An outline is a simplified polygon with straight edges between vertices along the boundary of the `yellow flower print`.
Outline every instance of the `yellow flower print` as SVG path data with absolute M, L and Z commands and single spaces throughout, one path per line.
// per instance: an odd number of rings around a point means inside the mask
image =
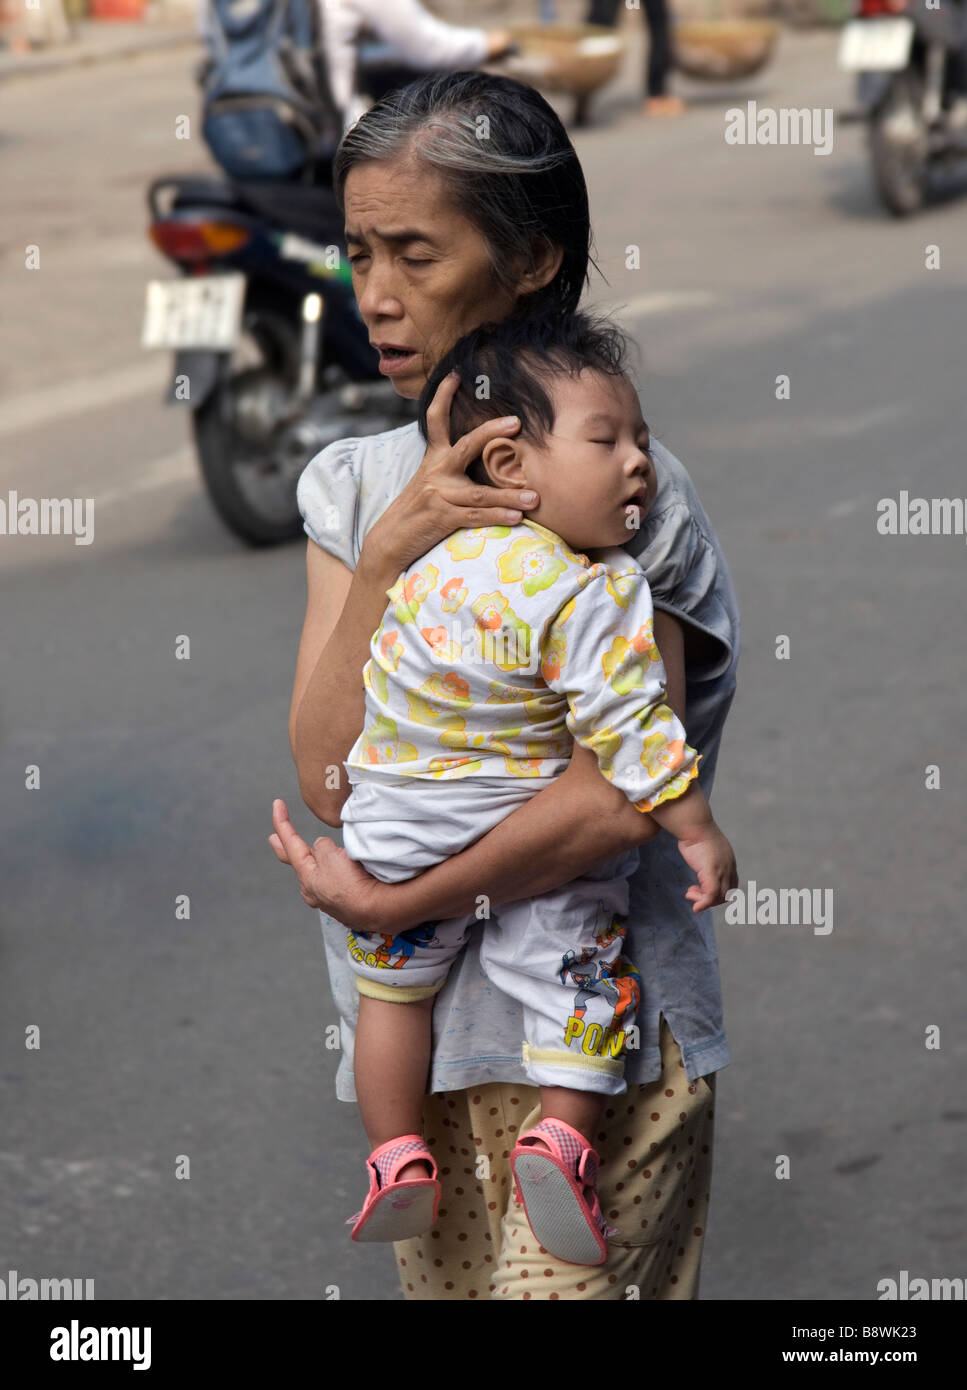
M 528 721 L 533 724 L 544 723 L 557 723 L 565 712 L 564 698 L 552 690 L 532 696 L 524 701 L 525 715 Z
M 469 735 L 463 732 L 444 732 L 438 739 L 444 746 L 456 749 L 475 750 L 483 750 L 509 755 L 513 751 L 505 739 L 518 737 L 522 730 L 518 728 L 504 728 L 494 731 L 473 733 Z
M 463 584 L 462 575 L 451 579 L 442 586 L 440 592 L 443 611 L 450 613 L 457 612 L 468 596 L 468 589 Z
M 379 636 L 378 649 L 378 663 L 385 672 L 395 672 L 399 665 L 400 660 L 404 652 L 404 647 L 399 640 L 399 633 L 395 629 Z
M 496 631 L 501 627 L 503 614 L 508 608 L 508 599 L 497 590 L 492 593 L 486 594 L 475 600 L 472 606 L 472 610 L 477 620 L 477 627 Z
M 576 602 L 576 597 L 572 597 L 568 602 L 564 604 L 558 613 L 554 621 L 554 627 L 561 627 L 573 614 Z
M 526 758 L 520 759 L 512 757 L 505 758 L 507 770 L 517 777 L 540 776 L 545 762 L 569 758 L 573 751 L 573 739 L 566 730 L 559 735 L 540 741 L 529 741 L 525 743 Z
M 613 760 L 623 741 L 622 736 L 612 730 L 609 725 L 599 730 L 597 729 L 584 741 L 586 746 L 597 755 L 599 762 L 599 769 L 608 780 L 613 780 L 614 776 Z
M 561 717 L 562 707 L 562 697 L 553 692 L 535 694 L 526 688 L 521 688 L 495 681 L 490 681 L 488 686 L 492 693 L 486 699 L 485 704 L 498 706 L 512 704 L 523 707 L 525 717 L 529 723 L 533 724 L 554 722 Z
M 483 764 L 479 759 L 463 758 L 454 758 L 450 759 L 437 757 L 429 760 L 428 768 L 435 778 L 443 778 L 451 780 L 471 774 L 479 770 Z
M 453 663 L 460 659 L 463 653 L 463 649 L 459 643 L 450 639 L 444 626 L 433 628 L 420 628 L 421 635 L 431 648 L 437 661 Z
M 622 636 L 615 637 L 609 650 L 602 658 L 602 665 L 605 676 L 609 678 L 614 689 L 620 694 L 625 694 L 636 688 L 643 688 L 647 683 L 650 666 L 660 661 L 660 656 L 652 638 L 651 620 L 640 628 L 630 642 Z
M 548 682 L 560 679 L 561 674 L 565 664 L 567 643 L 565 635 L 555 623 L 549 630 L 544 646 L 541 667 L 541 674 L 544 680 Z
M 634 717 L 642 728 L 646 728 L 654 721 L 662 723 L 672 723 L 676 718 L 674 712 L 666 704 L 660 704 L 651 709 L 647 708 L 636 713 Z
M 388 701 L 388 686 L 386 672 L 371 659 L 364 668 L 363 675 L 364 688 L 372 693 L 381 704 L 386 705 Z
M 497 705 L 521 702 L 528 694 L 526 690 L 498 681 L 490 681 L 487 686 L 491 692 L 485 703 L 489 705 Z
M 609 571 L 606 577 L 606 590 L 617 605 L 624 610 L 628 609 L 630 598 L 635 589 L 636 583 L 635 575 L 629 574 L 613 574 Z
M 419 608 L 426 597 L 436 586 L 439 575 L 438 568 L 431 563 L 422 571 L 418 571 L 406 577 L 401 576 L 387 593 L 394 606 L 396 617 L 401 625 L 415 621 Z
M 427 695 L 460 708 L 466 708 L 471 705 L 470 688 L 468 681 L 457 673 L 452 672 L 444 674 L 434 674 L 419 688 Z
M 470 703 L 468 682 L 454 673 L 448 673 L 444 676 L 434 675 L 421 687 L 419 693 L 407 689 L 405 693 L 411 719 L 416 723 L 434 728 L 455 731 L 463 730 L 466 722 L 462 716 L 453 711 L 452 707 L 467 708 Z
M 483 551 L 486 540 L 492 538 L 502 538 L 510 534 L 511 528 L 504 526 L 492 526 L 481 528 L 463 528 L 453 533 L 445 543 L 445 548 L 454 560 L 459 561 L 478 557 Z
M 530 756 L 551 759 L 570 758 L 573 752 L 574 740 L 569 730 L 565 728 L 558 734 L 553 735 L 539 742 L 531 742 L 526 745 L 527 751 Z
M 392 764 L 417 760 L 420 754 L 413 744 L 400 740 L 397 725 L 393 720 L 385 716 L 379 716 L 370 728 L 364 732 L 361 741 L 360 755 L 364 762 L 376 765 Z
M 528 624 L 519 618 L 510 606 L 506 597 L 499 590 L 481 596 L 472 603 L 472 610 L 476 619 L 475 633 L 481 659 L 492 663 L 504 672 L 530 667 L 531 630 Z
M 663 786 L 654 798 L 634 803 L 637 809 L 646 813 L 652 811 L 659 805 L 668 800 L 677 798 L 685 791 L 690 783 L 698 774 L 698 765 L 699 758 L 688 771 L 671 780 Z
M 505 766 L 510 774 L 519 777 L 536 777 L 540 775 L 541 769 L 540 759 L 520 759 L 513 757 L 505 757 Z
M 517 539 L 498 557 L 498 570 L 501 581 L 506 583 L 522 581 L 523 592 L 531 597 L 539 591 L 549 589 L 567 568 L 566 562 L 557 556 L 555 546 L 551 541 L 538 537 L 525 536 Z
M 685 742 L 680 739 L 669 742 L 663 733 L 657 732 L 644 739 L 640 761 L 647 771 L 650 778 L 656 778 L 664 772 L 677 770 L 685 760 Z

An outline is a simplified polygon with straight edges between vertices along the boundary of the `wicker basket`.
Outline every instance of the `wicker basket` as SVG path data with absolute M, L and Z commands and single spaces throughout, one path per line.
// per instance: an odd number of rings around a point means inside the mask
M 501 70 L 522 80 L 552 91 L 567 92 L 583 98 L 609 81 L 616 75 L 626 50 L 626 43 L 612 28 L 588 24 L 524 24 L 509 26 L 514 40 L 521 45 L 523 53 L 503 65 Z
M 779 35 L 779 25 L 771 19 L 729 19 L 687 20 L 676 23 L 673 32 L 673 49 L 676 67 L 692 79 L 715 81 L 744 78 L 760 70 L 772 56 Z

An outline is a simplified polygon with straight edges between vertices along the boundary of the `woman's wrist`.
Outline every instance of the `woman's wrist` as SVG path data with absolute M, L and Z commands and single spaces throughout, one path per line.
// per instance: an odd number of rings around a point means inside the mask
M 360 580 L 368 587 L 377 588 L 382 592 L 392 586 L 405 566 L 400 563 L 397 558 L 387 553 L 370 534 L 364 540 L 356 567 Z

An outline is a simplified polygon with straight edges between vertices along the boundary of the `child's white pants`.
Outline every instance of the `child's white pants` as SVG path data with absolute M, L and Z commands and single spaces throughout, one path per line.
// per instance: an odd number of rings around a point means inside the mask
M 455 918 L 424 924 L 395 936 L 347 932 L 349 956 L 359 993 L 394 1002 L 409 1002 L 434 995 L 441 987 L 475 920 L 486 920 L 479 960 L 491 982 L 523 1005 L 525 1042 L 522 1059 L 530 1082 L 617 1095 L 625 1090 L 623 1056 L 640 997 L 638 971 L 621 955 L 628 909 L 628 877 L 638 865 L 637 849 L 611 857 L 569 883 L 538 896 L 491 908 L 482 891 L 475 912 Z M 386 882 L 399 882 L 463 850 L 548 783 L 495 778 L 436 781 L 377 776 L 356 782 L 342 812 L 344 848 L 372 875 Z

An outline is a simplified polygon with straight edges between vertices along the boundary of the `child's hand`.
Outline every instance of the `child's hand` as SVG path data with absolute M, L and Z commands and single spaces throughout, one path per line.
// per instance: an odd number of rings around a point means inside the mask
M 693 912 L 698 912 L 725 902 L 727 891 L 739 887 L 735 857 L 731 845 L 713 821 L 693 835 L 679 839 L 678 848 L 686 862 L 699 878 L 699 884 L 690 886 L 685 895 L 693 904 Z

